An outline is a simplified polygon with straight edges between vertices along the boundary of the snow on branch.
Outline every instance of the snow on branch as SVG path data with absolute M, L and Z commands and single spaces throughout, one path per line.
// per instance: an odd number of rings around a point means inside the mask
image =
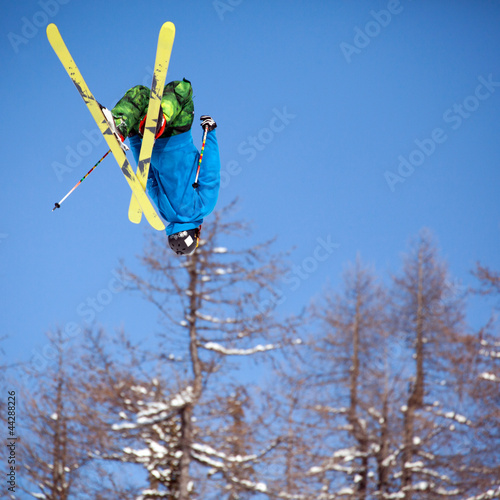
M 112 429 L 117 431 L 127 429 L 131 430 L 146 425 L 150 425 L 162 421 L 167 420 L 184 407 L 192 402 L 193 398 L 193 388 L 189 385 L 188 387 L 176 395 L 168 402 L 155 402 L 147 403 L 145 409 L 137 413 L 136 423 L 127 422 L 113 425 Z
M 238 455 L 228 455 L 224 452 L 220 452 L 207 445 L 195 443 L 191 447 L 192 451 L 196 458 L 202 461 L 211 456 L 219 459 L 223 461 L 217 463 L 222 465 L 232 463 L 243 463 L 254 462 L 268 453 L 278 445 L 281 441 L 280 439 L 276 439 L 266 448 L 257 454 L 245 455 L 246 456 Z
M 403 492 L 399 491 L 400 492 L 396 492 L 390 493 L 385 495 L 384 498 L 388 500 L 396 500 L 403 499 L 407 496 Z
M 246 456 L 242 456 L 238 455 L 234 456 L 229 456 L 223 452 L 219 452 L 209 446 L 196 443 L 192 445 L 192 450 L 198 453 L 201 453 L 205 455 L 209 455 L 214 456 L 223 460 L 227 462 L 237 463 L 241 463 L 254 461 L 258 458 L 256 454 Z
M 197 310 L 195 314 L 197 318 L 198 318 L 205 321 L 216 324 L 232 324 L 236 323 L 237 320 L 235 318 L 231 318 L 221 319 L 220 318 L 209 315 L 203 314 Z
M 342 487 L 336 494 L 336 495 L 341 496 L 345 496 L 349 495 L 350 496 L 355 494 L 355 492 L 352 488 L 348 487 Z
M 268 487 L 263 483 L 254 483 L 241 480 L 232 476 L 231 469 L 234 464 L 245 464 L 254 463 L 279 445 L 281 438 L 275 440 L 266 448 L 259 453 L 247 455 L 229 455 L 223 452 L 218 451 L 207 445 L 195 443 L 191 445 L 191 456 L 201 464 L 211 467 L 210 475 L 220 472 L 230 476 L 232 482 L 237 482 L 249 490 L 260 492 L 266 492 Z
M 408 462 L 404 463 L 404 466 L 403 466 L 405 469 L 420 470 L 424 467 L 424 463 L 421 461 L 418 461 L 414 462 Z
M 268 491 L 267 486 L 266 484 L 262 482 L 256 483 L 252 481 L 238 478 L 233 476 L 232 478 L 231 476 L 231 482 L 238 485 L 242 486 L 248 490 L 260 493 L 265 493 Z
M 281 348 L 279 344 L 258 345 L 252 348 L 246 349 L 235 349 L 227 348 L 217 343 L 212 342 L 208 342 L 200 346 L 205 349 L 220 353 L 220 354 L 229 355 L 241 356 L 252 355 L 261 352 L 265 352 Z
M 200 463 L 209 466 L 212 470 L 209 475 L 219 472 L 223 472 L 233 484 L 237 484 L 250 491 L 261 493 L 265 493 L 268 491 L 266 483 L 261 482 L 257 483 L 246 479 L 240 479 L 231 474 L 230 469 L 230 464 L 238 463 L 253 462 L 257 459 L 259 455 L 238 456 L 229 456 L 221 452 L 218 452 L 209 446 L 197 444 L 192 444 L 192 456 Z
M 500 348 L 500 342 L 496 341 L 489 341 L 484 339 L 480 341 L 480 344 L 485 347 L 492 346 L 496 348 Z
M 352 447 L 336 451 L 330 458 L 325 461 L 324 465 L 311 467 L 307 473 L 307 475 L 316 475 L 321 474 L 327 471 L 333 470 L 350 474 L 354 472 L 353 468 L 349 466 L 344 466 L 339 462 L 348 463 L 354 461 L 357 457 L 361 456 L 356 448 Z
M 481 494 L 471 497 L 470 497 L 465 500 L 488 500 L 500 497 L 500 485 L 496 486 L 492 487 L 494 488 L 488 490 L 486 493 Z
M 469 419 L 464 416 L 452 411 L 447 412 L 443 412 L 438 410 L 439 411 L 435 411 L 435 414 L 451 420 L 453 420 L 461 424 L 468 425 L 472 425 L 472 423 Z
M 403 449 L 403 447 L 401 447 L 391 453 L 384 458 L 381 464 L 384 467 L 394 466 L 398 457 L 401 453 Z
M 440 496 L 446 496 L 455 497 L 461 493 L 461 490 L 457 489 L 458 488 L 447 490 L 443 487 L 439 487 L 433 492 L 436 494 Z
M 133 456 L 139 464 L 140 463 L 149 463 L 150 458 L 152 454 L 150 449 L 145 448 L 147 449 L 136 450 L 129 447 L 124 447 L 123 451 L 126 455 Z
M 168 499 L 171 494 L 170 492 L 161 492 L 157 490 L 153 490 L 149 489 L 148 490 L 144 490 L 137 500 L 144 500 L 154 498 L 162 499 L 160 498 Z
M 500 383 L 500 377 L 499 377 L 494 374 L 486 372 L 483 372 L 479 377 L 479 378 L 490 381 Z
M 324 412 L 331 414 L 344 414 L 348 413 L 348 409 L 346 407 L 336 408 L 331 407 L 322 405 L 317 405 L 313 408 L 317 411 Z
M 218 254 L 227 253 L 228 251 L 228 249 L 224 247 L 216 247 L 212 249 L 213 254 L 214 253 L 220 253 Z
M 484 349 L 480 349 L 479 354 L 485 357 L 488 357 L 494 359 L 500 359 L 500 352 L 499 352 L 495 350 Z
M 156 489 L 147 489 L 142 491 L 141 495 L 136 499 L 139 500 L 150 500 L 154 498 L 157 499 L 164 499 L 168 500 L 172 498 L 172 493 L 168 491 L 160 491 Z
M 253 354 L 266 352 L 283 348 L 284 346 L 299 345 L 303 344 L 303 342 L 299 337 L 286 342 L 283 344 L 272 344 L 262 345 L 260 344 L 254 347 L 246 349 L 227 348 L 220 344 L 215 342 L 207 342 L 203 344 L 197 344 L 202 348 L 219 353 L 224 355 L 241 356 L 253 355 Z
M 306 496 L 305 496 L 301 494 L 292 494 L 285 492 L 280 492 L 277 496 L 277 498 L 288 500 L 306 500 Z

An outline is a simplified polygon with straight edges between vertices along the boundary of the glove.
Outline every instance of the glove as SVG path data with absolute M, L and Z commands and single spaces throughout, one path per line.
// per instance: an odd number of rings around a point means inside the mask
M 214 130 L 217 126 L 216 122 L 209 116 L 208 115 L 204 115 L 200 117 L 201 123 L 202 128 L 205 129 L 205 127 L 208 127 L 209 132 Z

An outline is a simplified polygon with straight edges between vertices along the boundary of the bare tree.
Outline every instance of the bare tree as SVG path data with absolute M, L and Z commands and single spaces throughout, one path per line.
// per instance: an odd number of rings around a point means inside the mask
M 472 445 L 474 425 L 474 405 L 482 403 L 470 397 L 476 364 L 475 345 L 478 337 L 470 332 L 465 322 L 464 300 L 459 294 L 449 293 L 452 281 L 429 233 L 424 230 L 414 243 L 404 261 L 402 273 L 395 278 L 388 303 L 387 296 L 371 274 L 358 263 L 346 274 L 344 288 L 339 294 L 327 295 L 315 312 L 323 324 L 323 331 L 315 344 L 317 354 L 309 365 L 310 389 L 315 399 L 307 404 L 316 411 L 307 417 L 316 424 L 314 446 L 309 452 L 317 457 L 315 465 L 306 471 L 306 475 L 317 482 L 317 498 L 326 499 L 341 497 L 356 499 L 377 498 L 460 498 L 475 491 L 476 481 L 469 472 L 480 456 Z
M 195 255 L 179 259 L 166 248 L 164 238 L 153 238 L 141 259 L 148 275 L 124 269 L 129 283 L 158 309 L 164 329 L 153 346 L 131 341 L 122 330 L 109 335 L 101 329 L 91 330 L 71 344 L 59 331 L 49 337 L 52 360 L 43 373 L 29 368 L 22 387 L 24 492 L 34 498 L 55 500 L 119 498 L 125 500 L 169 500 L 278 498 L 293 500 L 446 499 L 484 500 L 500 496 L 498 453 L 499 383 L 497 323 L 494 316 L 479 333 L 470 333 L 464 318 L 464 302 L 459 294 L 450 293 L 451 278 L 428 232 L 422 232 L 410 249 L 389 293 L 359 259 L 344 275 L 344 287 L 337 293 L 328 290 L 315 304 L 306 327 L 297 318 L 281 318 L 273 309 L 279 301 L 279 280 L 284 271 L 281 257 L 272 254 L 270 242 L 250 248 L 242 241 L 246 228 L 223 212 L 204 228 L 204 239 Z M 479 293 L 485 298 L 498 296 L 498 273 L 478 265 Z
M 487 295 L 500 296 L 500 272 L 493 270 L 486 266 L 477 263 L 476 267 L 473 271 L 473 275 L 478 279 L 480 287 L 475 292 L 483 295 Z
M 428 231 L 424 230 L 413 244 L 405 259 L 402 274 L 394 279 L 394 303 L 393 314 L 399 330 L 406 340 L 415 367 L 409 373 L 408 395 L 402 409 L 403 431 L 401 447 L 401 491 L 406 499 L 461 495 L 464 487 L 460 479 L 460 470 L 465 466 L 467 457 L 459 444 L 473 424 L 468 417 L 460 414 L 456 409 L 463 406 L 461 400 L 464 388 L 470 381 L 470 369 L 474 360 L 468 347 L 473 341 L 467 331 L 464 318 L 464 304 L 461 297 L 448 297 L 447 290 L 450 279 L 445 265 L 438 257 L 436 248 Z
M 182 404 L 181 395 L 176 399 L 171 396 L 175 391 L 175 384 L 170 383 L 163 378 L 157 365 L 151 361 L 151 355 L 139 345 L 132 343 L 123 330 L 111 335 L 101 329 L 87 331 L 85 337 L 85 350 L 79 361 L 89 376 L 82 382 L 81 389 L 86 394 L 94 409 L 94 420 L 107 438 L 103 445 L 92 450 L 92 458 L 99 463 L 111 463 L 123 473 L 129 467 L 131 471 L 146 471 L 146 487 L 137 484 L 128 490 L 134 494 L 133 498 L 147 499 L 154 498 L 177 498 L 179 470 L 179 419 L 175 418 L 176 406 Z
M 163 441 L 161 445 L 172 450 L 155 465 L 148 458 L 148 453 L 143 453 L 143 464 L 152 476 L 164 477 L 167 469 L 176 484 L 164 483 L 161 491 L 152 484 L 145 496 L 169 498 L 168 493 L 181 500 L 194 499 L 210 480 L 236 491 L 261 492 L 268 489 L 264 481 L 251 479 L 252 466 L 276 447 L 280 439 L 270 437 L 267 442 L 246 440 L 241 433 L 233 435 L 244 422 L 239 412 L 252 403 L 247 397 L 244 404 L 228 390 L 232 386 L 241 386 L 238 377 L 240 368 L 256 366 L 249 360 L 262 361 L 271 353 L 293 343 L 293 322 L 286 320 L 276 321 L 271 313 L 278 280 L 283 269 L 280 258 L 272 254 L 270 242 L 248 248 L 240 240 L 248 232 L 242 223 L 224 221 L 229 215 L 225 212 L 216 214 L 212 223 L 204 224 L 202 241 L 194 254 L 185 258 L 175 257 L 165 243 L 164 237 L 152 239 L 141 260 L 146 270 L 147 278 L 126 268 L 127 281 L 158 309 L 165 328 L 156 360 L 161 368 L 162 392 L 150 390 L 152 382 L 141 382 L 141 406 L 134 402 L 137 398 L 125 397 L 136 405 L 134 416 L 131 408 L 125 408 L 126 421 L 114 429 L 137 431 L 134 437 L 143 442 L 157 443 L 158 435 L 148 434 L 155 430 L 152 424 L 159 425 L 164 436 L 169 428 L 171 438 L 168 445 Z M 220 412 L 214 412 L 213 408 L 224 408 L 232 417 L 231 432 L 224 435 L 214 431 L 222 421 Z M 230 250 L 216 243 L 224 238 L 232 240 L 235 245 Z M 116 379 L 113 383 L 114 391 L 120 382 Z M 137 454 L 130 461 L 138 462 Z M 122 452 L 120 460 L 126 460 Z
M 473 402 L 475 427 L 473 447 L 476 460 L 471 466 L 469 472 L 471 481 L 476 485 L 475 494 L 471 499 L 492 498 L 500 495 L 500 462 L 498 458 L 498 450 L 500 446 L 500 432 L 498 424 L 500 417 L 500 352 L 498 310 L 500 310 L 500 273 L 478 263 L 472 274 L 478 279 L 479 286 L 472 291 L 485 299 L 492 299 L 492 312 L 491 317 L 481 329 L 474 345 L 476 355 L 476 363 L 474 373 L 474 382 L 469 388 L 469 394 Z
M 322 498 L 336 498 L 341 495 L 362 500 L 387 490 L 390 463 L 386 462 L 391 446 L 389 430 L 389 400 L 391 396 L 389 357 L 389 335 L 385 313 L 386 295 L 371 271 L 363 266 L 359 258 L 344 274 L 344 286 L 342 292 L 335 294 L 326 294 L 324 300 L 315 309 L 314 314 L 320 318 L 322 333 L 314 343 L 316 352 L 313 371 L 314 390 L 317 400 L 312 407 L 318 415 L 318 428 L 322 428 L 321 446 L 316 450 L 317 462 L 308 472 L 309 477 L 320 480 Z
M 269 378 L 268 387 L 263 387 L 265 397 L 261 403 L 263 407 L 261 413 L 268 412 L 273 416 L 266 421 L 272 430 L 282 438 L 282 443 L 276 451 L 265 460 L 266 468 L 272 479 L 268 482 L 269 490 L 277 498 L 302 500 L 313 498 L 318 489 L 317 480 L 307 472 L 316 465 L 323 446 L 322 440 L 324 436 L 314 417 L 314 409 L 317 405 L 318 394 L 310 380 L 311 375 L 310 366 L 305 360 L 311 359 L 312 351 L 311 344 L 305 340 L 299 343 L 296 348 L 288 352 L 275 365 L 273 376 Z
M 106 494 L 107 483 L 111 484 L 112 480 L 107 471 L 94 467 L 92 456 L 93 450 L 105 447 L 105 430 L 99 427 L 93 410 L 81 389 L 81 383 L 85 376 L 80 369 L 76 346 L 71 347 L 60 330 L 48 335 L 51 361 L 42 373 L 32 367 L 24 367 L 22 372 L 24 383 L 20 400 L 22 404 L 22 414 L 20 434 L 22 439 L 22 472 L 26 480 L 21 487 L 26 493 L 35 498 L 49 500 L 67 500 L 71 498 L 94 499 Z M 112 487 L 115 493 L 126 500 L 125 489 Z M 95 477 L 100 477 L 99 482 L 95 482 Z

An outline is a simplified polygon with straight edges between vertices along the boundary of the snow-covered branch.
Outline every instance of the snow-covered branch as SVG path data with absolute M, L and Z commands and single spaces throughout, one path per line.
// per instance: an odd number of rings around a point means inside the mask
M 490 489 L 485 493 L 466 498 L 466 500 L 488 500 L 498 498 L 500 497 L 500 485 L 498 485 Z
M 239 464 L 252 463 L 258 460 L 267 454 L 280 444 L 281 439 L 276 439 L 267 447 L 259 453 L 247 455 L 229 455 L 223 452 L 218 451 L 207 445 L 195 443 L 191 446 L 193 458 L 195 458 L 200 462 L 215 468 L 220 469 L 230 464 Z
M 319 466 L 312 466 L 306 474 L 312 476 L 325 473 L 324 472 L 333 470 L 350 474 L 354 472 L 353 468 L 347 465 L 341 465 L 344 464 L 348 464 L 361 456 L 359 450 L 353 447 L 341 449 L 334 452 L 332 456 L 325 461 L 323 465 Z
M 128 429 L 129 430 L 135 429 L 141 426 L 150 425 L 154 424 L 158 422 L 170 419 L 173 415 L 178 413 L 183 408 L 193 400 L 193 390 L 191 386 L 188 387 L 176 395 L 169 402 L 154 402 L 146 403 L 146 408 L 137 413 L 136 422 L 126 422 L 112 425 L 112 429 L 116 431 L 124 430 Z
M 438 410 L 433 412 L 435 413 L 435 414 L 442 417 L 452 420 L 464 425 L 472 425 L 472 422 L 466 417 L 462 415 L 452 411 L 444 412 Z
M 207 342 L 199 347 L 225 355 L 240 356 L 254 355 L 253 354 L 265 352 L 281 348 L 279 344 L 258 345 L 252 348 L 246 349 L 241 349 L 227 348 L 218 343 L 212 342 Z
M 480 378 L 486 380 L 494 382 L 500 383 L 500 377 L 499 377 L 494 374 L 486 372 L 483 373 L 479 375 Z

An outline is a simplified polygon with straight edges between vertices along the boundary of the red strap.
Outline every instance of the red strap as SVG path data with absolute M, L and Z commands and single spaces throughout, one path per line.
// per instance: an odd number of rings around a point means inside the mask
M 162 121 L 160 129 L 156 132 L 155 139 L 156 139 L 161 136 L 164 132 L 166 127 L 166 118 L 164 114 L 162 113 L 163 120 Z M 145 123 L 146 123 L 147 115 L 145 115 L 143 119 L 141 121 L 139 127 L 139 131 L 142 136 L 144 135 Z

